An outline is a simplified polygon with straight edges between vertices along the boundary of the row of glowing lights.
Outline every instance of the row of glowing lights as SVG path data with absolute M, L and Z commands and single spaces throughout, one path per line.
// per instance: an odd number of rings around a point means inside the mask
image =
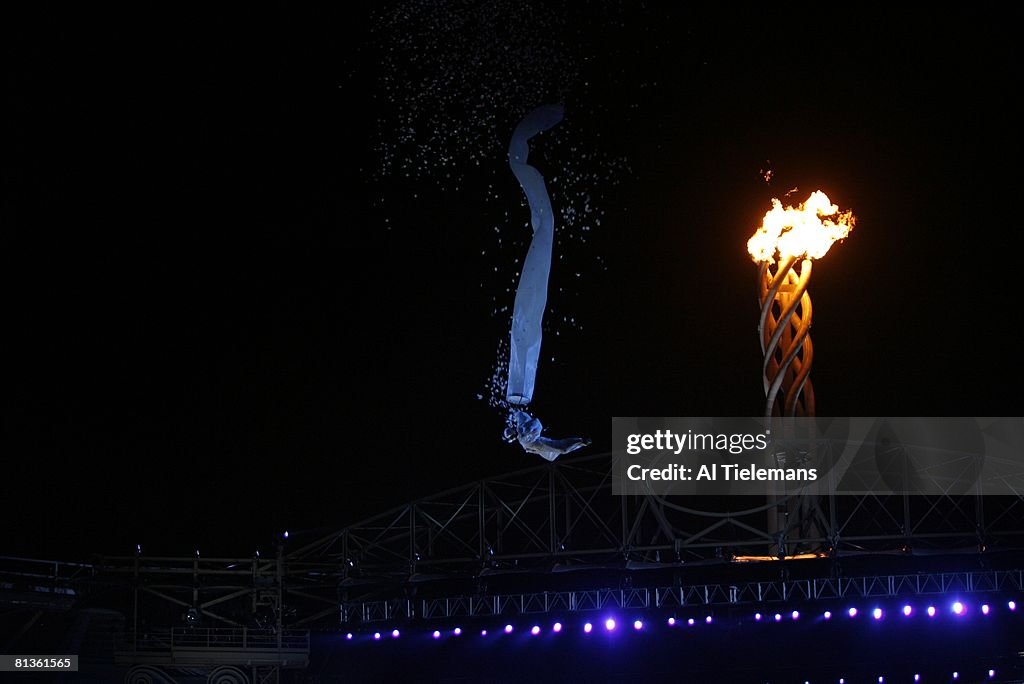
M 995 669 L 988 669 L 987 674 L 989 679 L 994 679 L 996 674 Z M 922 682 L 922 676 L 917 673 L 913 675 L 913 682 Z M 952 673 L 952 680 L 956 681 L 960 679 L 960 674 L 957 670 Z M 880 675 L 877 679 L 878 684 L 883 684 L 887 681 L 884 676 Z M 838 680 L 838 684 L 846 684 L 845 678 L 840 677 Z M 810 684 L 812 683 L 808 680 L 803 683 L 806 684 Z
M 988 669 L 987 674 L 989 679 L 994 679 L 996 674 L 994 669 Z M 915 673 L 912 678 L 914 682 L 922 682 L 922 675 Z M 952 673 L 952 680 L 956 681 L 960 679 L 960 674 L 957 670 Z M 886 681 L 885 676 L 881 675 L 877 677 L 878 684 L 884 684 Z M 846 684 L 845 678 L 838 678 L 838 684 Z M 806 684 L 810 684 L 812 683 L 808 680 L 803 683 Z
M 956 601 L 950 605 L 950 612 L 958 617 L 966 614 L 968 610 L 967 606 L 960 601 Z M 871 616 L 876 620 L 881 620 L 884 616 L 884 611 L 876 606 L 871 612 Z M 902 614 L 906 617 L 912 616 L 915 612 L 913 607 L 908 604 L 902 607 Z M 938 609 L 933 605 L 929 605 L 925 611 L 928 617 L 935 617 L 938 613 Z M 850 607 L 847 612 L 848 617 L 855 618 L 860 613 L 856 607 Z M 992 610 L 989 604 L 982 604 L 979 611 L 984 615 L 988 615 Z M 832 611 L 826 610 L 821 616 L 826 620 L 830 620 L 833 616 Z M 1008 610 L 1016 611 L 1016 602 L 1008 601 L 1007 606 Z M 794 621 L 800 618 L 800 612 L 793 610 L 790 616 Z M 757 612 L 753 618 L 757 621 L 765 620 L 765 616 Z M 774 620 L 778 622 L 782 621 L 783 617 L 781 613 L 774 613 Z
M 956 616 L 964 616 L 968 611 L 967 606 L 959 600 L 950 605 L 950 612 Z M 605 631 L 612 632 L 619 626 L 614 618 L 609 617 L 604 622 Z M 870 612 L 873 619 L 880 620 L 884 617 L 884 611 L 877 607 Z M 913 607 L 908 604 L 902 607 L 902 616 L 911 617 L 915 612 Z M 932 619 L 938 614 L 938 609 L 933 605 L 929 605 L 924 612 Z M 849 618 L 856 618 L 859 614 L 857 607 L 851 607 L 845 612 Z M 595 629 L 593 623 L 587 621 L 582 628 L 584 633 L 589 634 Z M 990 604 L 982 604 L 979 611 L 984 615 L 988 615 L 992 611 Z M 550 630 L 555 633 L 563 632 L 563 623 L 555 622 Z M 633 622 L 633 629 L 640 632 L 644 627 L 644 622 L 638 619 Z M 539 625 L 533 625 L 529 631 L 531 635 L 538 636 L 542 630 Z M 674 627 L 682 621 L 670 616 L 667 621 L 668 627 Z M 793 620 L 798 620 L 802 614 L 794 609 L 788 616 Z M 510 634 L 515 630 L 512 624 L 506 624 L 503 630 L 505 634 Z M 463 632 L 462 627 L 456 627 L 450 632 L 454 636 L 461 636 Z M 831 620 L 834 614 L 827 609 L 822 615 L 824 620 Z M 754 621 L 766 620 L 767 616 L 759 612 L 754 615 Z M 1017 606 L 1014 600 L 1007 603 L 1008 611 L 1015 611 Z M 773 617 L 775 622 L 780 622 L 784 619 L 782 613 L 775 613 Z M 435 639 L 440 639 L 442 634 L 441 630 L 434 630 L 431 635 Z M 398 638 L 401 634 L 397 628 L 391 631 L 391 638 Z M 374 632 L 373 639 L 378 641 L 382 639 L 381 632 Z M 712 624 L 713 618 L 709 615 L 704 618 L 705 624 Z M 692 626 L 697 622 L 694 618 L 688 618 L 686 624 Z M 350 632 L 345 635 L 347 640 L 354 640 L 354 634 Z M 484 629 L 479 633 L 483 636 L 488 636 L 488 630 Z

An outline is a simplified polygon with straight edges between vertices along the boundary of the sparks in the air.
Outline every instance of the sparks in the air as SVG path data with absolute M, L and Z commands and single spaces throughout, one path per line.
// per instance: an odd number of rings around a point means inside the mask
M 851 210 L 841 211 L 822 191 L 814 191 L 806 201 L 795 207 L 784 207 L 779 199 L 772 199 L 772 209 L 766 213 L 761 225 L 748 242 L 748 250 L 755 262 L 764 262 L 793 257 L 814 259 L 823 257 L 834 243 L 847 237 L 854 226 L 855 218 Z

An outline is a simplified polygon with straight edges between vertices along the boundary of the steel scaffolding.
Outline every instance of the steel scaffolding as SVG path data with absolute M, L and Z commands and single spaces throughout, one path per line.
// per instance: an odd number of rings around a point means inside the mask
M 644 587 L 625 589 L 602 588 L 593 590 L 528 592 L 477 596 L 448 596 L 417 600 L 402 599 L 346 602 L 341 605 L 341 623 L 346 624 L 363 624 L 429 619 L 508 617 L 549 614 L 565 614 L 612 610 L 668 610 L 675 614 L 703 608 L 772 607 L 776 604 L 800 606 L 819 601 L 866 599 L 904 599 L 955 594 L 963 597 L 973 594 L 1019 596 L 1024 590 L 1024 571 L 1018 569 L 1002 571 L 976 571 L 873 575 L 850 577 L 820 577 L 807 579 Z
M 173 667 L 182 655 L 173 649 L 148 649 L 154 644 L 179 644 L 190 635 L 216 636 L 210 648 L 188 653 L 192 668 L 237 678 L 238 659 L 254 647 L 267 656 L 266 637 L 278 659 L 244 671 L 247 681 L 279 681 L 291 667 L 301 667 L 302 653 L 288 646 L 313 630 L 387 621 L 586 611 L 615 606 L 649 610 L 678 609 L 834 598 L 960 592 L 1018 593 L 1024 590 L 1024 502 L 1020 497 L 868 495 L 822 497 L 814 526 L 789 525 L 781 533 L 784 546 L 817 549 L 810 560 L 771 560 L 780 536 L 767 529 L 764 498 L 729 497 L 686 500 L 649 496 L 614 496 L 611 492 L 611 456 L 601 454 L 573 457 L 461 486 L 406 504 L 309 541 L 296 531 L 268 557 L 226 558 L 123 556 L 76 564 L 0 557 L 0 602 L 21 618 L 27 627 L 45 611 L 79 611 L 80 621 L 96 608 L 93 623 L 108 625 L 119 661 L 143 668 Z M 243 641 L 225 648 L 221 635 Z M 892 565 L 916 561 L 913 571 Z M 946 568 L 939 559 L 951 559 L 956 568 Z M 821 530 L 813 537 L 800 532 L 808 529 Z

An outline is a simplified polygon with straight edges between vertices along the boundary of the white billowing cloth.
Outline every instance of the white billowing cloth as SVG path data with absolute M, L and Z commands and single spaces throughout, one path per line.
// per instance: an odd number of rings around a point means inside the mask
M 506 437 L 510 439 L 516 439 L 526 452 L 536 454 L 549 461 L 554 461 L 560 455 L 574 451 L 590 444 L 590 439 L 576 437 L 561 439 L 553 439 L 541 436 L 543 428 L 540 420 L 521 410 L 514 410 L 509 417 L 510 426 L 506 431 Z
M 565 111 L 561 105 L 544 105 L 532 110 L 518 125 L 513 133 L 509 147 L 509 163 L 527 198 L 530 207 L 533 235 L 523 267 L 516 293 L 512 320 L 509 370 L 506 399 L 513 406 L 528 405 L 532 399 L 541 347 L 542 321 L 546 305 L 547 290 L 552 258 L 554 221 L 551 204 L 542 174 L 527 163 L 530 138 L 559 124 Z
M 506 440 L 517 440 L 526 452 L 536 454 L 551 462 L 560 456 L 590 444 L 590 440 L 583 438 L 552 439 L 542 436 L 543 426 L 539 420 L 519 408 L 528 405 L 533 397 L 542 337 L 542 321 L 546 306 L 547 290 L 552 258 L 554 225 L 552 207 L 542 174 L 527 163 L 529 142 L 532 137 L 557 125 L 563 119 L 564 111 L 562 105 L 545 105 L 536 108 L 526 115 L 513 132 L 509 147 L 509 164 L 527 198 L 530 209 L 533 234 L 517 288 L 512 319 L 509 366 L 506 400 L 512 408 L 505 433 Z

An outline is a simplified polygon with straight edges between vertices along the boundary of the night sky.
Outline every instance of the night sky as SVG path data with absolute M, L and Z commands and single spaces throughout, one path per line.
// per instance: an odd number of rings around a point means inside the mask
M 506 338 L 516 270 L 529 238 L 527 209 L 504 156 L 511 129 L 530 108 L 556 100 L 567 104 L 564 125 L 533 140 L 530 160 L 545 174 L 555 206 L 592 206 L 559 234 L 534 408 L 554 436 L 584 434 L 607 451 L 612 415 L 758 415 L 762 407 L 755 270 L 744 245 L 774 198 L 797 186 L 796 201 L 818 188 L 859 218 L 853 234 L 814 266 L 815 380 L 819 415 L 1023 415 L 1020 306 L 1020 17 L 962 9 L 949 15 L 888 11 L 843 16 L 703 13 L 636 3 L 401 2 L 328 16 L 140 17 L 131 30 L 111 16 L 48 17 L 27 21 L 5 45 L 3 180 L 0 250 L 3 301 L 0 505 L 4 523 L 0 553 L 70 559 L 134 549 L 160 554 L 249 555 L 281 530 L 324 533 L 435 491 L 542 462 L 499 440 L 504 416 L 487 402 L 499 343 Z

